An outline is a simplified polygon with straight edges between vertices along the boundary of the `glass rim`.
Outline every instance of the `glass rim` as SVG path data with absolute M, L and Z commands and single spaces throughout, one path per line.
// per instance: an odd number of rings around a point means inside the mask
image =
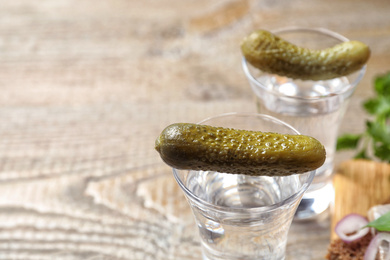
M 249 66 L 244 56 L 242 58 L 242 67 L 245 74 L 248 79 L 254 84 L 258 87 L 263 89 L 266 91 L 287 99 L 298 100 L 305 100 L 310 101 L 321 100 L 333 97 L 336 95 L 342 95 L 348 92 L 354 88 L 362 79 L 365 74 L 367 66 L 366 64 L 359 70 L 345 76 L 350 76 L 356 74 L 353 80 L 341 90 L 332 92 L 328 94 L 319 96 L 289 96 L 281 94 L 281 93 L 267 88 L 254 77 L 250 71 Z M 278 29 L 272 31 L 272 33 L 279 34 L 279 33 L 298 32 L 313 33 L 322 34 L 331 37 L 340 41 L 341 42 L 349 41 L 348 38 L 340 34 L 325 28 L 319 27 L 310 28 L 306 27 L 287 27 Z
M 191 192 L 182 181 L 178 175 L 178 171 L 191 171 L 189 170 L 183 170 L 172 168 L 174 177 L 176 181 L 187 197 L 191 199 L 191 201 L 202 205 L 202 207 L 206 207 L 215 211 L 226 212 L 241 214 L 264 213 L 274 210 L 295 200 L 302 195 L 307 190 L 313 179 L 315 175 L 316 170 L 306 172 L 301 175 L 308 175 L 306 180 L 299 189 L 298 191 L 284 199 L 276 203 L 270 205 L 250 208 L 236 208 L 225 206 L 215 205 L 204 200 L 198 197 Z M 199 122 L 200 123 L 204 122 L 210 119 L 221 117 L 232 116 L 255 116 L 261 118 L 265 118 L 281 124 L 291 129 L 296 134 L 300 134 L 297 130 L 288 124 L 272 116 L 256 113 L 244 113 L 233 112 L 229 113 L 225 113 L 214 116 L 209 117 Z M 291 177 L 289 176 L 274 176 L 277 177 Z
M 275 122 L 285 126 L 291 130 L 296 134 L 299 135 L 300 133 L 299 131 L 289 124 L 275 117 L 270 115 L 253 112 L 226 112 L 228 113 L 224 113 L 213 116 L 210 116 L 198 122 L 198 124 L 201 124 L 209 120 L 217 118 L 227 117 L 231 116 L 250 117 L 255 117 L 267 119 Z

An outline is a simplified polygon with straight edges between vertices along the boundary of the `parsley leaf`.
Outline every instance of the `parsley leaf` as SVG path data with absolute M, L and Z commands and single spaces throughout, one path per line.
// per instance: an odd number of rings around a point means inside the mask
M 380 96 L 385 96 L 389 97 L 390 95 L 390 73 L 380 76 L 378 76 L 374 81 L 375 90 L 379 97 Z
M 375 151 L 374 154 L 375 156 L 383 161 L 387 161 L 390 162 L 390 147 L 389 145 L 379 144 L 379 145 L 375 147 Z
M 345 134 L 338 137 L 336 149 L 337 151 L 349 149 L 355 149 L 360 148 L 354 158 L 374 159 L 369 156 L 369 145 L 372 145 L 372 156 L 382 161 L 390 162 L 390 72 L 386 74 L 377 76 L 374 81 L 374 88 L 376 96 L 367 100 L 363 103 L 363 107 L 367 112 L 373 116 L 373 119 L 366 122 L 366 129 L 364 133 L 360 134 Z
M 390 129 L 388 125 L 384 122 L 381 120 L 376 120 L 375 122 L 367 121 L 366 123 L 367 131 L 374 141 L 390 145 Z
M 356 159 L 369 159 L 369 158 L 366 153 L 366 151 L 367 150 L 363 149 L 361 151 L 357 153 L 354 157 Z
M 365 226 L 369 227 L 372 227 L 379 231 L 390 231 L 390 211 L 388 212 L 377 219 L 373 221 L 372 221 Z
M 366 111 L 371 114 L 374 115 L 378 114 L 387 115 L 387 117 L 390 113 L 390 99 L 389 97 L 385 97 L 381 96 L 380 97 L 367 100 L 363 105 Z
M 336 149 L 339 150 L 352 149 L 356 149 L 360 139 L 363 136 L 360 134 L 345 134 L 341 136 L 340 136 L 337 143 Z

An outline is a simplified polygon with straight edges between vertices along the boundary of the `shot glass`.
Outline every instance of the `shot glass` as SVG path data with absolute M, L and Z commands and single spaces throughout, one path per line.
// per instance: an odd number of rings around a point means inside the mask
M 295 218 L 298 220 L 313 219 L 326 212 L 334 198 L 334 191 L 332 183 L 332 177 L 336 144 L 339 126 L 342 121 L 349 99 L 365 73 L 365 66 L 358 71 L 347 76 L 323 81 L 298 80 L 267 73 L 253 67 L 243 58 L 242 63 L 244 72 L 256 97 L 257 107 L 257 112 L 270 115 L 278 118 L 291 125 L 301 133 L 316 138 L 325 146 L 327 154 L 326 162 L 317 172 L 312 184 L 304 196 L 297 210 Z M 324 49 L 348 40 L 346 37 L 326 29 L 320 28 L 287 28 L 272 32 L 288 41 L 302 47 L 313 49 Z
M 178 184 L 182 189 L 191 208 L 198 227 L 203 255 L 203 259 L 208 260 L 269 259 L 275 260 L 284 259 L 288 232 L 296 209 L 304 193 L 307 189 L 315 175 L 315 171 L 307 172 L 303 174 L 281 177 L 251 176 L 243 174 L 230 174 L 217 172 L 173 169 L 174 176 Z M 210 125 L 267 132 L 274 132 L 290 134 L 299 134 L 294 128 L 271 116 L 256 114 L 228 113 L 209 118 L 199 123 Z

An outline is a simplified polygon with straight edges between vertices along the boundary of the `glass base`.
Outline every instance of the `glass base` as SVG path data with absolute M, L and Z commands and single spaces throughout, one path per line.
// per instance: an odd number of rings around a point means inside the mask
M 209 255 L 203 249 L 202 260 L 235 260 L 248 259 L 248 260 L 255 259 L 265 259 L 263 258 L 257 258 L 259 257 L 254 258 L 250 258 L 250 259 L 244 257 L 240 257 L 234 258 L 227 256 L 229 257 L 221 257 L 214 255 L 215 256 Z M 285 256 L 283 256 L 276 258 L 272 256 L 270 258 L 266 258 L 266 259 L 271 260 L 285 260 Z
M 203 255 L 203 256 L 202 260 L 214 260 L 216 259 L 207 258 L 207 257 Z M 284 256 L 283 258 L 275 259 L 273 260 L 285 260 Z
M 319 189 L 315 190 L 308 190 L 304 195 L 298 207 L 293 220 L 313 220 L 318 218 L 319 216 L 324 214 L 330 206 L 334 199 L 334 189 L 332 183 L 329 183 Z

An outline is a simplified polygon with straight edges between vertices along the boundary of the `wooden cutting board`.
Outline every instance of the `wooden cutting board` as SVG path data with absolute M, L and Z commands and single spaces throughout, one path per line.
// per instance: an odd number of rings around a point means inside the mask
M 337 222 L 346 215 L 350 213 L 357 213 L 365 216 L 369 208 L 378 204 L 389 203 L 390 195 L 390 164 L 376 162 L 365 160 L 349 160 L 340 164 L 336 171 L 334 178 L 335 196 L 334 206 L 332 206 L 331 233 L 331 240 L 338 238 L 334 231 L 334 228 Z

